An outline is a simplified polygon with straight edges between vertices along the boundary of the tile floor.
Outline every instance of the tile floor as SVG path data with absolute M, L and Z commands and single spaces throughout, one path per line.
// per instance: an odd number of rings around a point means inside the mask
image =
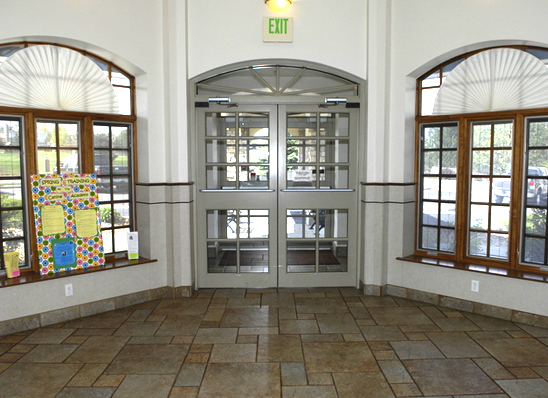
M 200 290 L 194 298 L 165 299 L 13 335 L 0 336 L 0 397 L 64 398 L 109 397 L 154 398 L 168 397 L 293 398 L 378 397 L 420 397 L 515 398 L 548 397 L 548 330 L 393 297 L 364 296 L 358 290 L 350 288 L 327 288 L 323 289 L 234 289 Z

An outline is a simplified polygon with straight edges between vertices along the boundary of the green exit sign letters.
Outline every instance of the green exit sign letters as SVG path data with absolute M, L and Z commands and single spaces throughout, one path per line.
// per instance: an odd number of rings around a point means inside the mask
M 293 18 L 287 17 L 263 17 L 263 42 L 293 42 Z

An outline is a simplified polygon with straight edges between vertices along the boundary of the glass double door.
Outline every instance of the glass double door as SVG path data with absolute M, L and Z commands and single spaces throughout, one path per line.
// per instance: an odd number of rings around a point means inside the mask
M 343 104 L 323 109 L 317 106 L 287 105 L 240 106 L 231 108 L 216 105 L 197 109 L 197 161 L 198 187 L 196 200 L 197 260 L 197 287 L 277 287 L 356 286 L 357 238 L 357 109 L 347 109 Z

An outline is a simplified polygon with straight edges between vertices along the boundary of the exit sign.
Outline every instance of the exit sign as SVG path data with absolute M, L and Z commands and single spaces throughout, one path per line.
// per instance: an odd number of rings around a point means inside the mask
M 263 42 L 293 42 L 293 18 L 287 17 L 263 17 Z

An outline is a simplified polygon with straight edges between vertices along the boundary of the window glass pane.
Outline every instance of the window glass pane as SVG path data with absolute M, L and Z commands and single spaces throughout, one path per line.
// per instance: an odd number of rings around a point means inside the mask
M 239 140 L 239 161 L 243 163 L 269 163 L 269 141 L 264 139 L 258 139 L 256 140 Z
M 488 230 L 489 205 L 472 205 L 470 208 L 470 227 L 475 229 Z
M 511 175 L 512 157 L 512 150 L 494 150 L 493 153 L 493 175 Z
M 476 150 L 472 152 L 472 175 L 489 175 L 491 168 L 491 151 L 485 150 Z
M 539 264 L 546 264 L 545 254 L 546 248 L 546 239 L 540 238 L 526 237 L 524 247 L 523 261 L 530 263 Z
M 287 238 L 315 238 L 315 210 L 287 210 L 286 220 L 287 226 Z
M 206 113 L 206 136 L 236 136 L 236 113 Z
M 423 132 L 423 144 L 425 149 L 436 149 L 440 147 L 440 141 L 441 127 L 424 127 Z
M 79 127 L 77 123 L 61 123 L 58 125 L 59 135 L 59 147 L 70 147 L 74 148 L 79 146 Z
M 444 177 L 442 177 L 441 182 L 441 200 L 443 200 L 448 201 L 448 200 L 452 201 L 456 200 L 456 188 L 457 190 L 456 182 L 456 178 Z
M 457 171 L 457 152 L 455 151 L 443 151 L 442 154 L 442 166 L 441 173 L 444 174 L 451 174 L 455 175 Z
M 439 174 L 440 170 L 440 151 L 436 150 L 437 151 L 425 151 L 423 155 L 424 156 L 423 163 L 423 174 Z
M 494 231 L 509 232 L 510 210 L 510 206 L 491 206 L 491 225 L 490 229 Z
M 314 163 L 317 161 L 316 154 L 316 140 L 287 140 L 287 146 L 286 150 L 287 158 L 287 163 Z
M 1 149 L 0 158 L 0 176 L 21 176 L 21 150 L 17 148 L 18 149 L 9 149 L 5 147 Z
M 269 272 L 269 245 L 268 241 L 257 241 L 255 242 L 244 242 L 240 243 L 240 273 L 265 273 Z
M 239 166 L 239 189 L 268 189 L 269 173 L 269 166 L 253 166 Z
M 542 237 L 546 235 L 546 224 L 547 210 L 538 208 L 526 208 L 526 219 L 525 226 L 527 235 L 534 235 Z
M 239 113 L 239 137 L 267 137 L 269 134 L 269 124 L 268 114 Z
M 489 256 L 494 258 L 505 259 L 508 257 L 508 234 L 491 234 L 490 239 L 490 245 Z
M 111 75 L 111 82 L 113 85 L 128 86 L 130 85 L 130 79 L 126 77 L 123 73 L 118 70 L 114 68 L 112 68 Z
M 349 114 L 341 113 L 320 113 L 320 136 L 338 137 L 342 136 L 347 137 L 349 136 Z
M 430 199 L 435 200 L 439 199 L 440 178 L 434 177 L 423 177 L 423 199 Z
M 316 179 L 315 174 L 316 168 L 313 166 L 287 166 L 287 188 L 315 188 L 315 183 Z
M 438 228 L 433 227 L 429 227 L 423 226 L 422 228 L 421 241 L 422 243 L 421 248 L 427 250 L 431 250 L 438 251 Z
M 130 233 L 130 228 L 119 228 L 114 230 L 114 251 L 116 252 L 127 251 L 127 235 L 129 231 Z
M 320 242 L 318 259 L 319 263 L 318 270 L 320 272 L 347 272 L 347 241 L 340 241 L 324 242 Z
M 439 223 L 439 206 L 438 202 L 430 202 L 424 201 L 422 209 L 423 216 L 422 221 L 423 225 L 433 225 L 437 226 Z
M 455 249 L 455 231 L 454 229 L 440 228 L 439 250 L 444 252 L 453 253 Z
M 269 215 L 267 210 L 262 212 L 262 214 L 257 214 L 257 212 L 251 213 L 247 210 L 243 211 L 240 211 L 239 224 L 239 239 L 247 239 L 268 238 L 269 234 Z
M 118 103 L 118 110 L 119 114 L 124 115 L 132 115 L 131 108 L 131 89 L 128 87 L 113 87 L 114 92 Z
M 439 86 L 441 83 L 440 74 L 440 70 L 438 69 L 433 73 L 422 80 L 422 87 L 430 87 Z
M 458 126 L 445 126 L 443 132 L 443 148 L 457 148 L 458 144 Z
M 214 163 L 236 163 L 236 140 L 228 140 L 218 139 L 212 140 L 206 139 L 206 158 L 207 162 Z
M 94 147 L 97 148 L 109 148 L 110 142 L 110 131 L 108 126 L 105 126 L 97 125 L 95 126 L 94 127 Z
M 300 114 L 289 114 L 287 118 L 287 137 L 311 137 L 317 135 L 317 113 L 302 113 Z
M 208 241 L 207 254 L 208 252 L 208 273 L 236 273 L 237 271 L 238 258 L 237 243 L 236 242 L 216 241 Z
M 129 130 L 127 126 L 112 126 L 112 148 L 121 148 L 126 149 L 130 147 L 129 138 Z
M 55 124 L 53 123 L 39 122 L 37 124 L 37 147 L 55 147 L 56 143 Z
M 529 132 L 528 136 L 529 140 L 529 147 L 542 146 L 546 146 L 548 139 L 548 121 L 536 121 L 529 124 Z
M 348 162 L 349 146 L 349 140 L 320 140 L 320 162 L 333 163 L 344 163 Z
M 300 241 L 298 242 L 288 242 L 286 255 L 287 259 L 287 273 L 316 273 L 316 241 Z
M 492 184 L 493 200 L 497 203 L 509 203 L 510 199 L 511 191 L 511 178 L 492 178 Z
M 347 189 L 349 186 L 348 176 L 349 176 L 349 166 L 326 166 L 324 167 L 320 167 L 320 188 L 329 189 Z
M 206 166 L 206 179 L 207 189 L 235 189 L 236 185 L 236 166 Z
M 447 227 L 455 227 L 456 218 L 455 220 L 456 205 L 453 203 L 440 203 L 440 225 Z
M 208 239 L 235 239 L 237 236 L 237 223 L 236 210 L 207 210 L 207 235 Z
M 473 127 L 473 148 L 483 148 L 491 146 L 491 124 L 474 124 Z
M 469 251 L 470 255 L 475 256 L 480 256 L 484 257 L 487 256 L 487 240 L 488 234 L 481 232 L 470 232 L 469 247 Z

